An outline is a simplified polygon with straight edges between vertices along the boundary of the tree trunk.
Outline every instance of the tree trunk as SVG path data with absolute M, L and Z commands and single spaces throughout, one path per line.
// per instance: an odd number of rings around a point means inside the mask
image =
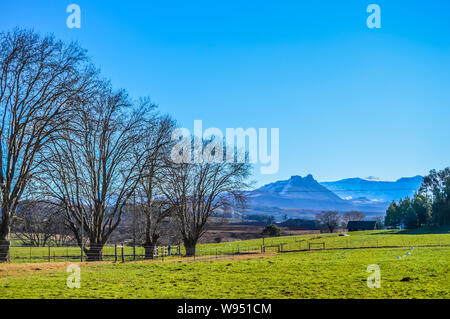
M 157 245 L 159 237 L 159 235 L 155 233 L 151 234 L 149 223 L 149 221 L 147 221 L 146 240 L 144 244 L 145 254 L 145 259 L 153 259 L 154 257 L 154 250 Z
M 186 257 L 190 257 L 195 256 L 196 252 L 196 247 L 197 241 L 195 240 L 184 240 L 184 243 L 186 251 Z
M 153 259 L 154 257 L 154 248 L 156 248 L 152 245 L 147 245 L 147 243 L 144 247 L 145 251 L 145 259 Z
M 10 241 L 6 240 L 0 240 L 0 262 L 7 262 L 9 259 L 9 253 L 10 245 Z
M 92 245 L 86 252 L 88 262 L 95 261 L 102 261 L 103 259 L 103 245 Z
M 2 212 L 3 211 L 1 223 L 0 228 L 0 262 L 6 262 L 9 260 L 10 240 L 9 242 L 10 228 L 10 220 L 9 216 L 11 216 L 9 211 L 3 206 Z
M 186 257 L 190 257 L 195 256 L 196 251 L 196 247 L 195 245 L 193 246 L 185 246 L 186 252 Z

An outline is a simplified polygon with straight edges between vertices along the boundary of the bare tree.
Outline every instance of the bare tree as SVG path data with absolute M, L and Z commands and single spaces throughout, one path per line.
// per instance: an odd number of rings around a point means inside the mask
M 146 129 L 146 116 L 152 113 L 154 106 L 145 101 L 136 106 L 132 105 L 123 91 L 113 92 L 109 84 L 105 84 L 98 89 L 95 99 L 83 108 L 73 117 L 60 138 L 46 148 L 45 174 L 42 180 L 48 195 L 61 205 L 65 213 L 65 220 L 80 246 L 85 252 L 89 261 L 103 259 L 103 247 L 112 233 L 118 226 L 142 175 L 140 162 L 144 160 L 146 151 L 138 148 L 142 146 L 141 141 Z M 89 240 L 87 248 L 82 240 L 82 234 L 86 234 Z
M 157 245 L 161 235 L 161 226 L 164 220 L 166 220 L 170 216 L 174 209 L 168 202 L 162 200 L 152 199 L 150 203 L 146 201 L 141 205 L 142 212 L 144 213 L 145 223 L 143 235 L 143 244 L 145 252 L 145 259 L 152 259 L 154 256 L 154 250 Z
M 62 246 L 69 242 L 73 239 L 68 230 L 64 224 L 64 219 L 58 206 L 51 202 L 31 199 L 31 200 L 22 201 L 19 205 L 15 214 L 11 228 L 11 232 L 21 241 L 23 245 L 40 246 L 51 245 Z
M 1 210 L 0 241 L 0 261 L 7 261 L 9 254 L 9 242 L 11 222 L 28 184 L 33 178 L 40 161 L 37 155 L 41 148 L 52 140 L 54 135 L 66 121 L 74 103 L 82 100 L 84 95 L 88 94 L 95 72 L 88 62 L 85 52 L 74 43 L 68 44 L 55 40 L 52 36 L 42 37 L 32 31 L 16 29 L 10 32 L 0 34 L 0 193 Z
M 58 214 L 57 207 L 51 203 L 36 201 L 25 201 L 20 204 L 17 210 L 12 227 L 12 231 L 15 235 L 24 245 L 37 246 L 44 246 L 50 242 L 52 238 L 56 238 L 58 231 Z
M 170 117 L 166 116 L 155 119 L 155 121 L 150 122 L 145 136 L 142 141 L 144 145 L 143 148 L 147 152 L 144 161 L 139 161 L 142 165 L 141 169 L 143 173 L 137 189 L 137 196 L 139 200 L 138 209 L 144 214 L 145 220 L 145 228 L 143 245 L 145 250 L 145 258 L 153 258 L 154 247 L 156 246 L 160 237 L 161 227 L 162 222 L 170 215 L 173 209 L 163 198 L 157 187 L 158 183 L 161 183 L 164 178 L 163 169 L 167 162 L 169 157 L 172 144 L 171 138 L 175 123 Z
M 334 231 L 338 226 L 341 218 L 339 212 L 337 211 L 322 211 L 316 215 L 316 218 L 320 223 L 323 226 L 331 233 L 335 232 Z
M 223 209 L 232 205 L 244 205 L 246 200 L 244 191 L 250 184 L 246 181 L 250 175 L 250 164 L 246 161 L 242 163 L 225 161 L 225 157 L 219 156 L 219 161 L 210 160 L 210 157 L 216 157 L 218 151 L 217 145 L 211 153 L 205 152 L 202 162 L 172 163 L 166 166 L 164 172 L 166 178 L 164 182 L 160 184 L 160 190 L 164 197 L 174 208 L 174 212 L 185 248 L 187 257 L 195 255 L 197 243 L 207 230 L 207 222 L 217 209 Z
M 345 224 L 348 224 L 348 222 L 353 221 L 359 221 L 365 218 L 366 216 L 363 212 L 357 211 L 347 211 L 349 212 L 345 212 L 342 219 Z

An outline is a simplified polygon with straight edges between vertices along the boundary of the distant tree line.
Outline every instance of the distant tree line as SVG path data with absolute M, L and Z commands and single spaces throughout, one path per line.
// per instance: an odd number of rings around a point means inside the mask
M 250 167 L 248 160 L 242 163 L 226 161 L 223 151 L 223 161 L 209 161 L 207 156 L 219 155 L 217 147 L 200 162 L 176 163 L 172 160 L 176 122 L 170 116 L 159 114 L 156 105 L 148 98 L 132 100 L 124 89 L 114 89 L 110 82 L 101 77 L 99 70 L 91 63 L 85 51 L 75 43 L 65 43 L 50 36 L 42 36 L 31 30 L 15 29 L 0 34 L 0 195 L 1 214 L 0 235 L 0 261 L 8 260 L 12 226 L 15 233 L 23 242 L 35 245 L 44 245 L 50 242 L 61 243 L 68 239 L 75 242 L 84 252 L 89 260 L 102 260 L 103 248 L 121 223 L 126 213 L 139 213 L 139 243 L 145 247 L 147 257 L 151 258 L 159 239 L 162 223 L 169 218 L 174 221 L 174 226 L 185 246 L 188 255 L 193 255 L 198 241 L 205 232 L 210 217 L 218 210 L 223 210 L 232 205 L 244 205 L 246 198 L 240 190 L 247 189 Z
M 422 184 L 418 192 L 411 198 L 407 197 L 398 201 L 393 201 L 387 210 L 385 220 L 385 226 L 396 226 L 403 225 L 407 228 L 419 228 L 425 226 L 446 226 L 450 225 L 450 168 L 446 168 L 440 171 L 432 170 L 428 175 L 424 177 Z
M 367 217 L 363 212 L 359 211 L 349 211 L 342 214 L 338 211 L 323 211 L 317 214 L 316 215 L 316 219 L 320 226 L 321 230 L 332 233 L 339 228 L 346 228 L 349 221 L 358 221 L 362 220 Z

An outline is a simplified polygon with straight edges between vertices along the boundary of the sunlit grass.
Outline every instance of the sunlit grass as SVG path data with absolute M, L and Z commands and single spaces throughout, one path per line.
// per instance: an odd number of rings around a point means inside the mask
M 450 245 L 450 229 L 440 229 L 436 231 L 426 230 L 433 233 L 427 234 L 424 230 L 420 231 L 388 230 L 353 232 L 347 236 L 340 236 L 336 233 L 332 234 L 316 234 L 258 239 L 209 244 L 201 244 L 197 246 L 197 256 L 203 256 L 228 255 L 240 252 L 250 252 L 254 253 L 260 251 L 263 244 L 267 246 L 275 246 L 283 243 L 283 250 L 303 250 L 309 248 L 309 243 L 324 243 L 326 249 L 339 248 L 378 247 L 405 246 Z M 33 262 L 76 261 L 80 260 L 80 248 L 74 247 L 51 247 L 50 249 L 46 247 L 11 247 L 11 262 Z M 106 245 L 103 250 L 104 260 L 115 261 L 115 247 L 111 245 Z M 133 248 L 128 246 L 123 247 L 124 258 L 127 262 L 133 260 Z M 144 247 L 136 247 L 136 254 L 141 260 L 144 253 Z M 117 246 L 117 258 L 121 261 L 122 250 L 122 246 Z M 176 253 L 178 247 L 172 246 L 172 254 Z M 312 245 L 311 248 L 316 249 L 322 246 L 318 245 Z M 182 246 L 180 251 L 184 254 L 185 250 Z M 275 247 L 266 250 L 279 250 Z
M 0 270 L 0 298 L 173 298 L 177 299 L 194 298 L 436 298 L 450 298 L 450 248 L 446 247 L 426 248 L 405 249 L 407 248 L 313 251 L 268 255 L 260 258 L 195 262 L 154 262 L 81 264 L 82 289 L 69 289 L 66 285 L 67 274 L 64 269 L 48 271 L 41 269 L 2 276 Z M 372 264 L 379 264 L 381 271 L 381 288 L 368 289 L 366 282 L 368 276 L 367 267 Z

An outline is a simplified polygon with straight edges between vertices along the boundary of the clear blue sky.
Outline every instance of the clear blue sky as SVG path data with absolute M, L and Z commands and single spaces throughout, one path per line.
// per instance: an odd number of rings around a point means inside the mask
M 59 38 L 78 41 L 116 87 L 124 87 L 133 97 L 150 96 L 160 107 L 160 111 L 172 114 L 183 127 L 192 128 L 194 119 L 203 120 L 204 127 L 217 127 L 224 130 L 228 127 L 280 127 L 280 169 L 277 175 L 261 176 L 256 169 L 255 179 L 261 184 L 296 175 L 312 174 L 320 181 L 371 175 L 387 180 L 427 173 L 429 169 L 448 167 L 450 158 L 450 1 L 233 1 L 135 1 L 61 0 L 31 1 L 2 1 L 0 8 L 0 30 L 7 30 L 16 26 L 31 27 L 42 33 L 53 32 Z M 82 9 L 82 28 L 78 30 L 66 28 L 66 7 L 71 3 L 77 3 Z M 382 29 L 368 29 L 366 8 L 371 2 L 381 6 Z

